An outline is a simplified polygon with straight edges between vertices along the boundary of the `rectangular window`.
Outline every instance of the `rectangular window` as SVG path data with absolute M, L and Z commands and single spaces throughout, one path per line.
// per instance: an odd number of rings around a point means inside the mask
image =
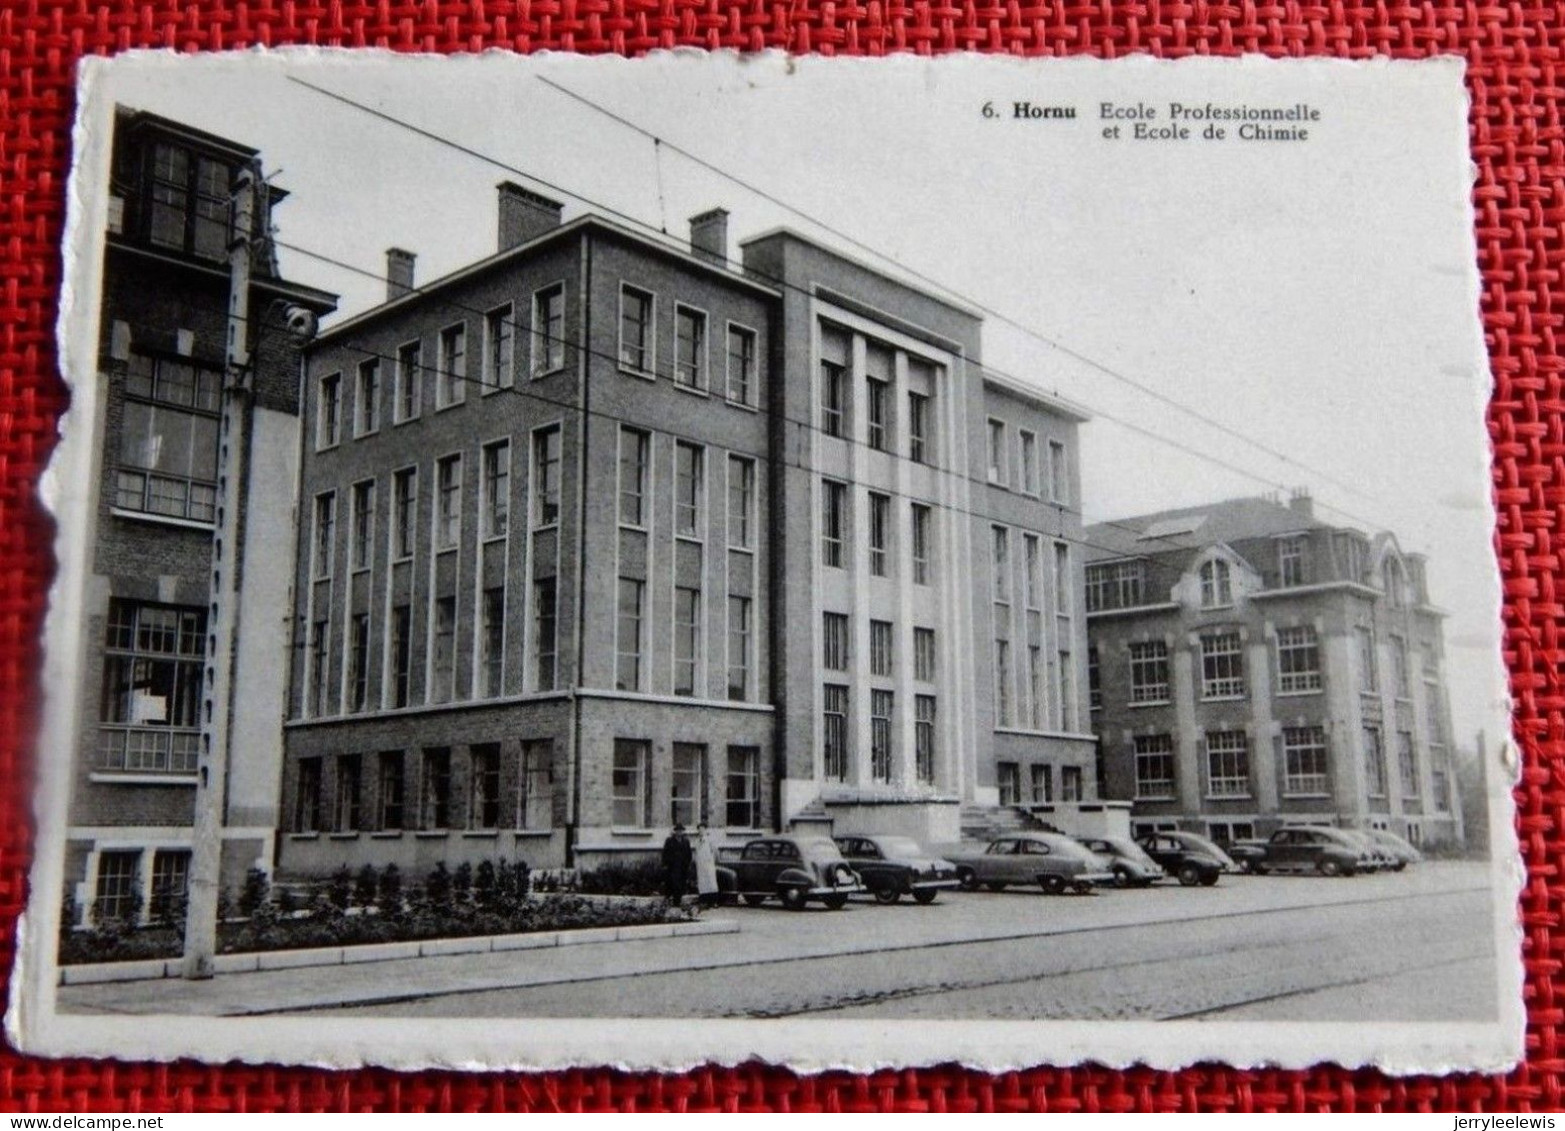
M 704 449 L 698 445 L 678 440 L 676 444 L 675 491 L 675 532 L 678 537 L 701 539 L 704 523 Z
M 183 917 L 188 899 L 188 883 L 192 853 L 188 850 L 163 850 L 154 852 L 151 899 L 149 911 L 152 922 L 165 922 Z
M 840 437 L 844 436 L 845 403 L 845 370 L 843 366 L 834 362 L 822 360 L 820 364 L 820 405 L 821 429 L 827 436 Z
M 674 379 L 676 384 L 704 391 L 707 387 L 707 318 L 704 312 L 676 304 L 675 316 L 676 342 L 676 353 Z
M 550 739 L 527 740 L 522 743 L 516 818 L 518 829 L 541 830 L 552 828 L 553 823 L 552 786 L 553 743 Z
M 330 374 L 320 379 L 319 388 L 317 425 L 317 450 L 335 447 L 341 439 L 341 416 L 342 382 L 340 374 Z
M 1246 797 L 1250 795 L 1248 745 L 1246 733 L 1240 731 L 1206 732 L 1208 768 L 1208 794 L 1213 797 Z
M 1394 635 L 1391 639 L 1391 655 L 1393 666 L 1394 689 L 1397 699 L 1411 699 L 1411 676 L 1407 641 L 1402 637 Z
M 396 423 L 402 423 L 418 417 L 421 405 L 421 343 L 416 341 L 400 346 L 397 351 L 394 398 L 395 402 L 394 410 Z
M 1030 713 L 1029 724 L 1034 730 L 1043 730 L 1046 725 L 1046 668 L 1043 649 L 1039 644 L 1028 645 L 1028 672 L 1029 704 Z
M 298 760 L 298 776 L 296 786 L 293 830 L 300 833 L 311 833 L 320 831 L 321 806 L 321 760 L 318 756 Z
M 849 620 L 846 615 L 827 612 L 823 614 L 823 668 L 832 671 L 847 671 L 849 664 Z
M 500 769 L 500 748 L 498 744 L 481 744 L 470 747 L 470 770 L 468 816 L 468 828 L 483 830 L 497 829 L 500 824 L 501 800 Z
M 1049 441 L 1049 496 L 1052 502 L 1069 503 L 1068 471 L 1065 445 L 1056 441 Z
M 729 548 L 752 550 L 755 518 L 755 463 L 751 459 L 730 455 L 728 459 L 728 512 L 727 533 Z
M 216 513 L 219 406 L 222 375 L 217 369 L 200 367 L 183 359 L 157 358 L 133 352 L 126 377 L 114 503 L 117 508 L 207 523 L 214 522 Z M 323 379 L 323 414 L 329 401 Z
M 650 438 L 647 432 L 621 426 L 619 437 L 619 524 L 643 529 L 646 525 L 647 477 L 649 464 Z
M 644 604 L 645 583 L 639 579 L 620 577 L 618 585 L 618 616 L 616 650 L 616 688 L 622 691 L 640 691 L 642 684 L 642 668 Z
M 367 706 L 367 694 L 369 658 L 369 614 L 355 614 L 350 618 L 348 658 L 348 712 L 362 712 Z
M 229 218 L 232 174 L 229 166 L 211 158 L 195 154 L 181 146 L 159 143 L 154 146 L 149 199 L 148 239 L 156 245 L 190 253 L 203 259 L 220 260 L 227 254 L 231 227 Z
M 316 716 L 324 715 L 329 708 L 329 645 L 328 620 L 316 620 L 311 627 L 309 679 L 309 714 Z
M 1007 528 L 994 525 L 991 529 L 992 537 L 992 584 L 993 600 L 998 603 L 1009 603 L 1011 590 L 1009 556 L 1009 532 Z
M 503 694 L 505 621 L 505 590 L 502 586 L 484 590 L 482 597 L 480 647 L 481 692 L 484 697 L 493 698 Z
M 612 774 L 612 825 L 621 828 L 645 828 L 649 823 L 650 795 L 650 742 L 638 740 L 615 739 Z
M 988 442 L 987 465 L 988 482 L 1002 486 L 1007 485 L 1008 479 L 1006 464 L 1006 427 L 1002 421 L 992 419 L 988 420 Z
M 934 682 L 936 678 L 936 636 L 934 628 L 915 627 L 913 631 L 914 659 L 914 679 L 924 682 Z
M 462 479 L 461 455 L 453 455 L 441 459 L 436 463 L 437 487 L 434 545 L 437 551 L 453 549 L 458 545 L 460 537 Z
M 890 496 L 871 491 L 868 496 L 869 510 L 869 564 L 871 576 L 887 577 L 888 569 L 888 555 L 890 536 Z
M 557 284 L 534 293 L 533 305 L 532 373 L 535 378 L 562 369 L 565 363 L 564 318 L 564 284 Z
M 1137 800 L 1173 800 L 1176 796 L 1176 785 L 1172 736 L 1168 734 L 1135 736 L 1133 741 L 1135 758 Z
M 994 643 L 996 717 L 998 726 L 1008 727 L 1013 724 L 1012 708 L 1010 646 L 1009 641 L 1001 639 Z
M 672 747 L 672 765 L 670 823 L 693 827 L 706 820 L 706 791 L 705 786 L 707 749 L 704 745 L 675 742 Z
M 386 751 L 379 754 L 377 795 L 379 809 L 378 828 L 385 831 L 401 830 L 404 826 L 405 814 L 404 803 L 405 795 L 404 756 L 402 751 Z
M 1024 545 L 1024 605 L 1028 611 L 1041 612 L 1043 608 L 1043 592 L 1041 550 L 1041 543 L 1038 535 L 1027 533 L 1023 535 Z
M 1202 670 L 1202 698 L 1240 697 L 1245 693 L 1241 637 L 1236 631 L 1201 634 Z
M 1283 732 L 1283 744 L 1285 768 L 1284 781 L 1284 793 L 1290 795 L 1327 795 L 1329 791 L 1327 747 L 1324 728 L 1317 727 L 1284 727 Z
M 1045 764 L 1034 764 L 1031 768 L 1031 803 L 1035 805 L 1052 804 L 1054 796 L 1053 779 L 1053 767 Z
M 1069 545 L 1062 542 L 1054 542 L 1055 553 L 1054 570 L 1054 596 L 1056 613 L 1061 617 L 1069 617 L 1073 611 L 1073 588 Z
M 410 701 L 411 618 L 409 605 L 399 605 L 392 608 L 390 639 L 390 705 L 394 708 L 407 707 Z
M 1285 694 L 1319 691 L 1322 686 L 1317 635 L 1313 626 L 1306 625 L 1282 628 L 1277 631 L 1277 649 L 1279 680 L 1278 691 Z
M 424 748 L 421 768 L 420 791 L 420 828 L 427 830 L 444 830 L 450 828 L 450 803 L 451 765 L 449 747 Z
M 930 451 L 928 431 L 929 425 L 929 396 L 911 391 L 908 395 L 908 422 L 909 458 L 918 463 L 930 463 Z
M 465 400 L 466 384 L 466 327 L 462 324 L 442 330 L 439 340 L 439 368 L 436 386 L 436 410 L 460 404 Z
M 316 496 L 315 505 L 314 576 L 317 580 L 330 578 L 333 574 L 333 565 L 335 538 L 336 492 L 327 492 Z
M 359 365 L 355 409 L 355 436 L 364 436 L 378 431 L 380 415 L 380 376 L 379 359 L 372 358 L 363 362 Z
M 1363 747 L 1367 792 L 1370 797 L 1384 797 L 1387 793 L 1387 778 L 1381 732 L 1377 726 L 1366 726 L 1362 727 Z
M 455 669 L 455 597 L 440 597 L 434 601 L 434 633 L 432 643 L 432 674 L 429 698 L 431 702 L 440 703 L 452 701 L 455 697 L 456 674 Z
M 514 372 L 513 339 L 513 316 L 511 304 L 507 304 L 488 313 L 485 317 L 485 334 L 482 381 L 485 391 L 511 386 Z
M 743 701 L 749 698 L 751 657 L 751 618 L 752 600 L 747 597 L 729 596 L 728 602 L 728 698 L 732 701 Z
M 1431 783 L 1432 803 L 1434 812 L 1441 813 L 1448 812 L 1450 808 L 1450 800 L 1449 781 L 1446 773 L 1442 771 L 1431 770 Z
M 337 756 L 335 761 L 336 775 L 334 786 L 334 830 L 338 832 L 353 832 L 359 829 L 360 819 L 361 757 L 355 754 Z
M 1413 734 L 1407 731 L 1398 731 L 1397 736 L 1398 770 L 1402 797 L 1406 799 L 1417 799 L 1421 793 Z
M 1085 572 L 1086 611 L 1093 612 L 1140 606 L 1143 600 L 1144 563 L 1139 561 L 1090 564 Z
M 1378 689 L 1378 659 L 1374 628 L 1366 626 L 1356 626 L 1355 631 L 1358 648 L 1359 689 L 1364 693 L 1375 693 Z
M 727 334 L 727 398 L 737 404 L 751 405 L 755 389 L 757 349 L 754 331 L 729 323 Z
M 1062 648 L 1057 654 L 1057 703 L 1061 730 L 1073 733 L 1076 729 L 1076 696 L 1074 680 L 1074 666 L 1071 651 Z
M 1019 767 L 1017 763 L 1010 761 L 998 761 L 996 765 L 996 772 L 999 802 L 1001 806 L 1014 806 L 1020 803 L 1020 790 Z
M 197 767 L 206 625 L 205 612 L 199 608 L 150 605 L 112 597 L 109 603 L 99 715 L 99 768 L 114 771 L 195 774 Z
M 619 357 L 621 366 L 639 374 L 652 375 L 654 362 L 654 297 L 649 293 L 624 285 L 621 290 L 621 312 Z
M 891 622 L 871 619 L 869 626 L 870 630 L 870 666 L 871 676 L 891 677 L 893 673 L 893 626 Z
M 911 552 L 914 584 L 929 585 L 931 578 L 931 512 L 929 506 L 914 503 L 911 509 Z
M 891 732 L 894 698 L 892 691 L 874 688 L 871 692 L 871 775 L 876 782 L 889 783 L 892 777 Z
M 556 682 L 557 632 L 556 593 L 557 589 L 556 578 L 536 579 L 533 586 L 534 624 L 535 690 L 541 691 L 554 689 Z
M 1083 780 L 1082 768 L 1076 766 L 1062 766 L 1061 771 L 1061 802 L 1078 802 L 1084 799 Z
M 411 558 L 415 552 L 416 538 L 415 533 L 417 490 L 417 468 L 406 468 L 395 473 L 392 524 L 392 555 L 395 560 Z
M 535 431 L 533 435 L 534 448 L 533 521 L 534 529 L 555 525 L 559 520 L 560 500 L 561 433 L 558 425 Z
M 840 685 L 828 684 L 824 686 L 823 703 L 823 768 L 825 779 L 835 781 L 846 781 L 848 764 L 848 687 Z
M 867 443 L 869 447 L 875 450 L 886 451 L 888 446 L 890 386 L 887 382 L 873 377 L 866 377 L 866 390 Z
M 674 673 L 673 690 L 675 695 L 692 696 L 696 695 L 698 674 L 698 659 L 701 653 L 701 593 L 699 589 L 688 587 L 675 587 L 674 645 Z
M 355 570 L 368 569 L 371 565 L 373 550 L 373 529 L 375 494 L 375 481 L 369 480 L 354 484 L 352 491 L 352 539 L 350 553 L 350 567 Z
M 505 535 L 508 529 L 510 494 L 510 447 L 508 439 L 486 445 L 483 449 L 483 537 L 493 538 Z
M 727 750 L 727 767 L 725 825 L 731 828 L 759 828 L 761 819 L 759 777 L 760 752 L 756 747 L 730 746 Z
M 915 699 L 915 767 L 918 780 L 921 784 L 933 784 L 935 777 L 935 730 L 936 698 L 929 695 L 917 695 Z
M 1038 460 L 1037 439 L 1033 431 L 1019 430 L 1019 438 L 1021 473 L 1021 489 L 1032 496 L 1041 494 L 1040 468 Z
M 1305 584 L 1304 558 L 1305 540 L 1303 536 L 1295 536 L 1278 539 L 1278 555 L 1280 583 L 1282 587 L 1291 587 Z
M 140 911 L 140 869 L 141 851 L 105 851 L 98 854 L 98 867 L 93 908 L 93 921 L 99 924 L 134 921 Z
M 846 485 L 823 479 L 821 495 L 822 506 L 821 527 L 822 563 L 826 566 L 839 568 L 843 567 L 845 525 Z
M 1130 698 L 1132 703 L 1166 703 L 1170 698 L 1168 647 L 1164 640 L 1133 643 L 1129 646 L 1130 666 Z

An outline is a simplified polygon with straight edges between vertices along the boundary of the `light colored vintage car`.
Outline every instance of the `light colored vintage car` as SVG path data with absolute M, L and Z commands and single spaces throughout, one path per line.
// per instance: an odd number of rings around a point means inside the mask
M 1109 862 L 1091 852 L 1076 841 L 1062 834 L 1045 832 L 1022 832 L 998 837 L 981 850 L 948 851 L 943 854 L 955 865 L 964 890 L 976 890 L 980 885 L 994 891 L 1003 890 L 1007 885 L 1038 884 L 1046 893 L 1059 894 L 1068 889 L 1083 892 L 1091 891 L 1096 884 L 1113 883 L 1113 873 Z
M 1422 852 L 1405 839 L 1387 830 L 1369 830 L 1368 835 L 1387 853 L 1394 859 L 1392 870 L 1401 871 L 1410 863 L 1417 863 L 1423 860 Z
M 1083 837 L 1078 840 L 1091 852 L 1109 861 L 1115 887 L 1148 886 L 1166 877 L 1164 867 L 1156 861 L 1139 845 L 1128 837 Z
M 720 893 L 741 898 L 753 907 L 774 896 L 789 910 L 801 910 L 813 899 L 834 910 L 844 907 L 850 895 L 866 889 L 832 840 L 823 836 L 780 835 L 760 838 L 746 843 L 742 849 L 723 855 L 717 866 Z

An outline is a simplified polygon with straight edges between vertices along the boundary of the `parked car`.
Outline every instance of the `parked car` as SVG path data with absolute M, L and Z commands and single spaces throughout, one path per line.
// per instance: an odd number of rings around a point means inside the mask
M 1423 856 L 1420 850 L 1403 838 L 1387 830 L 1369 830 L 1369 836 L 1394 858 L 1392 870 L 1402 871 L 1408 864 L 1422 862 Z
M 927 853 L 917 842 L 907 836 L 878 835 L 845 835 L 834 838 L 845 858 L 877 901 L 883 904 L 894 904 L 904 894 L 910 894 L 920 904 L 933 903 L 941 890 L 958 887 L 959 883 L 955 866 L 950 862 Z
M 1157 833 L 1141 837 L 1137 843 L 1158 866 L 1177 879 L 1182 886 L 1214 885 L 1223 871 L 1238 867 L 1216 846 L 1193 834 Z
M 851 894 L 865 890 L 858 876 L 844 858 L 833 841 L 825 836 L 795 836 L 783 835 L 752 840 L 736 851 L 724 854 L 718 866 L 719 891 L 737 896 L 753 907 L 774 896 L 789 910 L 802 910 L 810 900 L 816 900 L 833 910 L 843 908 Z
M 1084 837 L 1079 839 L 1080 843 L 1090 851 L 1110 862 L 1114 887 L 1148 886 L 1166 876 L 1164 868 L 1131 839 L 1119 837 Z
M 1374 839 L 1367 831 L 1345 829 L 1339 831 L 1360 848 L 1360 871 L 1376 872 L 1393 870 L 1397 863 L 1396 858 Z
M 1248 840 L 1235 842 L 1228 851 L 1246 870 L 1256 874 L 1287 871 L 1316 872 L 1325 876 L 1354 875 L 1361 869 L 1361 849 L 1338 829 L 1322 826 L 1285 826 L 1275 831 L 1268 840 Z
M 1080 892 L 1090 891 L 1096 884 L 1113 882 L 1110 863 L 1061 833 L 1026 832 L 999 836 L 981 850 L 965 847 L 959 852 L 947 852 L 946 856 L 955 866 L 964 890 L 974 890 L 981 885 L 994 892 L 1013 884 L 1037 883 L 1049 894 L 1058 894 L 1070 888 Z

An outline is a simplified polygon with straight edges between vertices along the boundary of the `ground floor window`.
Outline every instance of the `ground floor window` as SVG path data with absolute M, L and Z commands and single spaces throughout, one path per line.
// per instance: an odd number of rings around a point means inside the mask
M 1253 839 L 1255 834 L 1253 823 L 1249 822 L 1208 822 L 1208 837 L 1219 844 L 1230 844 L 1239 840 Z
M 893 701 L 893 692 L 874 688 L 871 692 L 871 772 L 875 782 L 890 783 L 892 776 L 892 757 L 891 744 Z
M 402 751 L 387 751 L 379 754 L 378 788 L 379 828 L 386 831 L 401 830 L 404 825 L 404 799 L 405 795 L 404 756 Z
M 1078 802 L 1084 799 L 1082 767 L 1066 766 L 1061 768 L 1061 801 L 1066 802 Z
M 471 747 L 470 772 L 469 826 L 474 829 L 487 830 L 498 828 L 500 823 L 501 797 L 500 772 L 500 747 L 495 744 L 482 744 Z
M 427 830 L 443 830 L 450 827 L 450 788 L 451 774 L 450 749 L 442 747 L 424 749 L 420 785 L 420 828 Z
M 999 805 L 1012 806 L 1020 803 L 1019 775 L 1019 765 L 1014 762 L 998 762 L 996 767 L 999 798 Z
M 1036 764 L 1031 767 L 1031 800 L 1033 804 L 1051 804 L 1054 799 L 1053 767 L 1048 765 Z
M 153 921 L 164 921 L 182 918 L 187 901 L 191 851 L 183 849 L 157 850 L 154 856 L 150 913 Z
M 524 829 L 539 830 L 552 828 L 552 782 L 553 740 L 525 740 L 522 745 L 519 785 L 517 826 Z
M 339 832 L 356 831 L 359 827 L 360 806 L 361 760 L 358 755 L 341 755 L 336 759 L 335 808 L 333 828 Z
M 705 808 L 706 747 L 698 744 L 674 743 L 673 749 L 672 795 L 671 800 L 671 823 L 692 827 L 706 820 Z
M 616 739 L 612 775 L 612 824 L 617 827 L 630 828 L 643 828 L 649 825 L 650 743 L 642 740 Z
M 934 696 L 920 695 L 915 697 L 915 759 L 917 776 L 920 783 L 933 784 L 935 777 L 935 730 L 936 700 Z
M 730 746 L 727 752 L 728 762 L 725 824 L 731 828 L 758 828 L 760 824 L 759 779 L 759 750 L 754 747 Z
M 823 761 L 824 775 L 828 780 L 841 781 L 846 780 L 848 751 L 847 740 L 848 687 L 839 685 L 825 685 L 823 699 Z
M 141 851 L 106 851 L 99 855 L 93 915 L 95 922 L 133 921 L 140 913 L 140 867 Z
M 299 759 L 293 828 L 300 833 L 313 833 L 319 831 L 321 811 L 321 758 L 312 757 Z

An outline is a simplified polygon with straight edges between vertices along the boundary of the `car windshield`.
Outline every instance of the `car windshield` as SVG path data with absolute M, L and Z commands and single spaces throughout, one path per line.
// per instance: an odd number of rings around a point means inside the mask
M 879 837 L 876 842 L 883 856 L 888 857 L 921 857 L 925 855 L 919 844 L 911 838 L 905 837 Z
M 841 855 L 837 845 L 830 839 L 822 837 L 818 838 L 801 839 L 797 842 L 802 855 L 807 859 L 814 860 L 832 860 L 839 859 Z

